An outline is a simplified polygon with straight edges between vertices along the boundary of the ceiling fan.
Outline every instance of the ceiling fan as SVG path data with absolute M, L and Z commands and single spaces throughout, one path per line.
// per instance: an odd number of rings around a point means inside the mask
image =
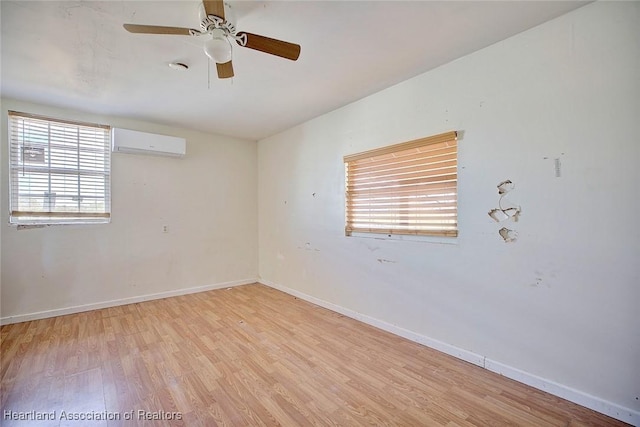
M 240 46 L 245 47 L 294 61 L 298 59 L 301 49 L 299 45 L 251 33 L 237 31 L 233 17 L 225 17 L 225 4 L 223 0 L 202 0 L 200 30 L 186 28 L 148 25 L 126 24 L 122 25 L 129 33 L 173 35 L 202 36 L 208 35 L 212 36 L 204 43 L 204 53 L 216 63 L 217 74 L 220 79 L 234 77 L 232 62 L 232 39 Z

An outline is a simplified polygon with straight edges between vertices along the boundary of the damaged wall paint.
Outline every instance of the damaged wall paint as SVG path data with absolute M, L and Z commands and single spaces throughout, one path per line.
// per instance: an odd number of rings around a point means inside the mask
M 561 177 L 561 163 L 560 158 L 555 158 L 554 161 L 555 176 L 557 177 Z
M 515 186 L 511 180 L 505 180 L 497 185 L 499 195 L 500 194 L 501 195 L 505 194 L 509 192 L 515 188 Z
M 499 207 L 489 211 L 488 214 L 495 222 L 502 222 L 511 219 L 515 222 L 517 222 L 522 211 L 520 206 L 513 204 L 510 200 L 506 199 L 508 193 L 515 189 L 515 184 L 510 180 L 505 180 L 497 185 L 498 193 L 500 196 L 498 205 Z M 499 230 L 499 234 L 505 242 L 513 242 L 517 240 L 517 232 L 504 227 Z
M 508 219 L 509 217 L 502 209 L 496 208 L 488 212 L 488 215 L 497 222 L 500 222 Z
M 555 157 L 554 159 L 553 157 L 554 165 L 554 169 L 555 177 L 559 179 L 562 175 L 562 166 L 561 157 Z M 548 160 L 549 158 L 550 157 L 546 156 L 542 158 L 545 160 Z M 566 154 L 563 152 L 559 155 L 563 156 Z
M 503 239 L 507 243 L 516 241 L 518 236 L 518 234 L 515 230 L 511 230 L 505 227 L 504 227 L 499 230 L 499 234 Z

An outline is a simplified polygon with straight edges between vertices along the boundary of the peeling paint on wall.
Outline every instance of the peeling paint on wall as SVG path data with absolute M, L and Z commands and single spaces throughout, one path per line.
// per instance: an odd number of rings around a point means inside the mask
M 499 197 L 498 207 L 489 211 L 488 214 L 494 221 L 499 222 L 506 221 L 510 219 L 517 222 L 522 211 L 521 207 L 513 203 L 506 198 L 508 194 L 515 189 L 514 183 L 510 180 L 505 180 L 497 185 Z M 504 227 L 499 230 L 499 234 L 505 242 L 512 242 L 517 240 L 517 232 Z
M 515 230 L 511 230 L 505 227 L 504 227 L 499 230 L 500 237 L 501 236 L 502 237 L 504 241 L 508 243 L 510 242 L 514 242 L 517 240 L 518 234 Z
M 515 187 L 512 181 L 510 180 L 506 180 L 498 184 L 497 188 L 500 195 L 506 194 L 507 193 L 514 189 Z
M 497 222 L 500 222 L 505 220 L 509 218 L 509 216 L 502 210 L 497 208 L 490 211 L 488 212 L 489 216 Z

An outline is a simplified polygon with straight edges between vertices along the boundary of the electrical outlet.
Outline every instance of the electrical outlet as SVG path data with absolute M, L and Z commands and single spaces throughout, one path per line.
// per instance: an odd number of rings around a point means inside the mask
M 163 233 L 168 233 L 168 225 L 163 225 Z

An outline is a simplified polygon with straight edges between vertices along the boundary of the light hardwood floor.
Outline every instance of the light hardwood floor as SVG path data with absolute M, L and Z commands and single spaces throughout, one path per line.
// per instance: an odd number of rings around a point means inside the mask
M 1 327 L 1 426 L 80 426 L 89 425 L 283 426 L 330 425 L 357 426 L 473 426 L 506 425 L 535 426 L 619 426 L 623 423 L 451 357 L 264 286 L 255 284 L 10 325 Z M 93 421 L 68 419 L 85 416 L 119 419 Z M 48 415 L 52 420 L 32 421 Z M 31 417 L 31 421 L 15 420 L 20 417 Z M 166 420 L 145 420 L 154 417 Z

